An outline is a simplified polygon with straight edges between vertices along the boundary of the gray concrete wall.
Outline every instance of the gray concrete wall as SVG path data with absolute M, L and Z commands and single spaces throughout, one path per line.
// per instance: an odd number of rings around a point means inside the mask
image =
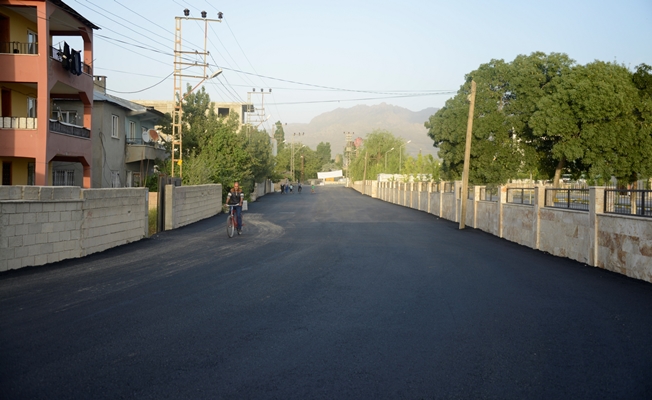
M 180 186 L 166 185 L 165 193 L 166 197 L 165 209 L 166 223 L 165 230 L 175 229 L 218 214 L 222 208 L 222 185 L 218 184 L 207 184 L 209 185 L 186 186 Z

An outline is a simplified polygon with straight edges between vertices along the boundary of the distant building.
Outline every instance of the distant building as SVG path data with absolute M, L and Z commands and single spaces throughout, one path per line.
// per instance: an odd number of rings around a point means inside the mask
M 213 102 L 216 114 L 220 117 L 227 117 L 234 113 L 235 113 L 239 116 L 240 128 L 245 124 L 245 113 L 253 109 L 253 106 L 241 103 L 221 103 Z M 154 108 L 164 114 L 167 113 L 172 114 L 174 110 L 174 102 L 171 100 L 134 100 L 134 102 L 145 106 Z

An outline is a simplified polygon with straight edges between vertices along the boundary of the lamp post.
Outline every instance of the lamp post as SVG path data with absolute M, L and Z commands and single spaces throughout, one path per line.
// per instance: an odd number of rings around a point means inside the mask
M 385 159 L 385 170 L 387 173 L 387 154 L 395 149 L 394 147 L 392 148 L 388 151 L 386 152 Z
M 411 140 L 408 140 L 408 141 L 399 147 L 399 155 L 400 153 L 399 160 L 399 174 L 401 173 L 402 165 L 402 152 L 401 148 L 405 146 L 411 142 Z

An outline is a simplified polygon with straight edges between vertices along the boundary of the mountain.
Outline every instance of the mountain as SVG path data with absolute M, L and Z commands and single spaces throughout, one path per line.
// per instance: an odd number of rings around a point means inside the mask
M 293 141 L 293 133 L 304 132 L 300 137 L 294 136 L 295 143 L 300 142 L 314 149 L 321 142 L 330 142 L 333 156 L 343 153 L 345 138 L 344 132 L 354 132 L 353 139 L 359 137 L 363 138 L 377 128 L 391 132 L 394 136 L 403 138 L 405 142 L 412 140 L 406 147 L 408 155 L 416 156 L 420 151 L 424 154 L 431 154 L 436 157 L 438 149 L 433 146 L 433 141 L 427 135 L 427 130 L 424 126 L 424 122 L 439 109 L 429 108 L 416 112 L 397 106 L 384 103 L 372 106 L 360 105 L 349 108 L 339 108 L 315 117 L 308 123 L 289 123 L 284 127 L 286 142 Z

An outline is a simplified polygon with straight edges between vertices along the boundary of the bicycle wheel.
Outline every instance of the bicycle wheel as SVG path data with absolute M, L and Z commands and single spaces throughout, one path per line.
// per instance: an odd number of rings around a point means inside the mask
M 229 238 L 232 238 L 234 236 L 236 228 L 235 227 L 234 219 L 233 215 L 230 214 L 227 219 L 227 226 L 226 224 L 227 234 Z

